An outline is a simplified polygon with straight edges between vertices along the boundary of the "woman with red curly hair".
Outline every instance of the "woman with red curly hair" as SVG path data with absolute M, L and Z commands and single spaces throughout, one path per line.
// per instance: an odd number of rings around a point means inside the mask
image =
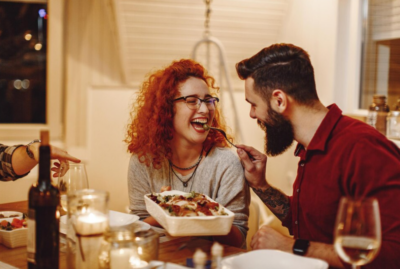
M 245 181 L 243 169 L 237 156 L 229 149 L 229 145 L 220 133 L 211 129 L 207 131 L 203 128 L 204 124 L 226 130 L 221 113 L 217 105 L 219 100 L 216 96 L 218 89 L 215 85 L 215 79 L 209 76 L 203 66 L 193 60 L 184 59 L 174 62 L 167 67 L 152 73 L 142 85 L 132 109 L 126 140 L 128 144 L 128 150 L 132 155 L 129 166 L 128 181 L 131 213 L 138 215 L 146 222 L 152 225 L 159 225 L 156 221 L 146 210 L 143 196 L 148 193 L 172 189 L 187 192 L 193 191 L 207 195 L 236 214 L 230 234 L 213 238 L 219 242 L 236 246 L 243 247 L 246 241 L 248 214 L 248 208 L 250 200 L 249 190 Z

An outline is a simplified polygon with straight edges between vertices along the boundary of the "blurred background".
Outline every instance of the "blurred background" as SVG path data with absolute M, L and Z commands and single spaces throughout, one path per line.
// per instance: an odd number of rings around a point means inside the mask
M 220 99 L 226 118 L 238 142 L 253 146 L 260 150 L 264 150 L 264 134 L 249 116 L 249 106 L 244 99 L 244 83 L 236 76 L 235 63 L 253 55 L 263 48 L 275 43 L 292 43 L 305 49 L 310 55 L 315 71 L 317 90 L 324 105 L 338 104 L 345 114 L 364 120 L 373 94 L 385 94 L 390 107 L 394 106 L 400 94 L 400 1 L 395 0 L 184 0 L 86 0 L 8 1 L 0 0 L 0 142 L 4 144 L 25 144 L 38 137 L 40 129 L 49 129 L 52 144 L 67 149 L 69 153 L 83 160 L 87 165 L 90 188 L 107 189 L 110 193 L 110 209 L 124 212 L 128 204 L 127 181 L 127 170 L 129 155 L 123 142 L 131 104 L 146 74 L 181 58 L 195 57 L 208 68 L 221 87 Z M 281 156 L 268 159 L 267 178 L 271 183 L 290 195 L 297 168 L 297 160 L 293 155 L 294 146 Z M 0 203 L 26 200 L 29 187 L 37 178 L 37 169 L 27 177 L 14 182 L 0 183 Z M 260 223 L 275 223 L 261 204 Z M 213 43 L 196 43 L 207 37 L 217 41 Z M 200 45 L 194 52 L 195 43 Z

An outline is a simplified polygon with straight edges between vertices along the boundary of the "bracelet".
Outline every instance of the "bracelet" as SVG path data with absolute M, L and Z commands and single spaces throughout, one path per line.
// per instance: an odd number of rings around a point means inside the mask
M 26 149 L 27 155 L 32 159 L 34 159 L 34 155 L 33 154 L 30 150 L 29 148 L 31 144 L 39 142 L 37 143 L 41 143 L 41 140 L 40 139 L 36 139 L 32 141 L 28 144 L 27 143 Z

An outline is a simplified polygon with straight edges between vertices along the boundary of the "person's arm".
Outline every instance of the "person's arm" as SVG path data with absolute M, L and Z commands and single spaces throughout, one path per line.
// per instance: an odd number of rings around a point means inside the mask
M 128 185 L 129 205 L 130 213 L 137 215 L 142 220 L 149 223 L 150 225 L 154 226 L 152 220 L 153 219 L 146 219 L 149 217 L 149 213 L 147 212 L 143 196 L 148 193 L 153 193 L 152 189 L 150 185 L 151 180 L 148 169 L 145 164 L 140 162 L 137 155 L 132 155 L 130 159 L 128 170 Z
M 264 154 L 251 147 L 243 145 L 237 145 L 238 149 L 237 152 L 245 171 L 245 177 L 249 185 L 257 195 L 270 210 L 274 214 L 281 220 L 284 220 L 288 215 L 290 207 L 290 202 L 289 197 L 279 190 L 269 185 L 267 181 L 265 176 L 266 170 L 267 156 Z M 248 154 L 252 156 L 254 160 L 251 160 Z
M 253 250 L 260 249 L 276 249 L 290 253 L 293 253 L 293 246 L 296 240 L 281 234 L 272 228 L 268 226 L 262 226 L 256 233 L 253 237 L 251 242 L 251 246 Z M 328 244 L 316 242 L 310 242 L 309 247 L 305 256 L 319 259 L 324 260 L 330 265 L 330 268 L 345 268 L 339 257 L 336 253 L 332 244 Z
M 27 153 L 27 146 L 22 146 L 17 148 L 14 152 L 12 156 L 12 165 L 14 172 L 18 175 L 23 175 L 29 172 L 32 168 L 36 166 L 39 161 L 39 149 L 41 143 L 37 142 L 29 145 L 29 151 L 32 153 L 33 157 L 32 159 Z M 80 162 L 80 160 L 68 154 L 65 150 L 53 146 L 49 146 L 51 147 L 51 159 L 57 159 L 61 162 L 69 161 L 76 162 Z M 57 172 L 53 175 L 58 177 L 58 171 L 56 168 L 52 168 L 52 171 Z

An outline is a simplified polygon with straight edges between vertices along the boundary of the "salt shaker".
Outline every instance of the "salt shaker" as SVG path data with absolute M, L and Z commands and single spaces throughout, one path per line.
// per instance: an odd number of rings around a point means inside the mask
M 205 269 L 205 265 L 206 263 L 207 257 L 206 253 L 202 251 L 202 250 L 198 248 L 195 252 L 193 258 L 193 260 L 195 267 L 193 268 L 198 269 Z
M 223 246 L 217 242 L 214 242 L 214 243 L 211 249 L 212 261 L 211 268 L 214 269 L 219 269 L 221 268 L 221 264 L 223 253 Z

